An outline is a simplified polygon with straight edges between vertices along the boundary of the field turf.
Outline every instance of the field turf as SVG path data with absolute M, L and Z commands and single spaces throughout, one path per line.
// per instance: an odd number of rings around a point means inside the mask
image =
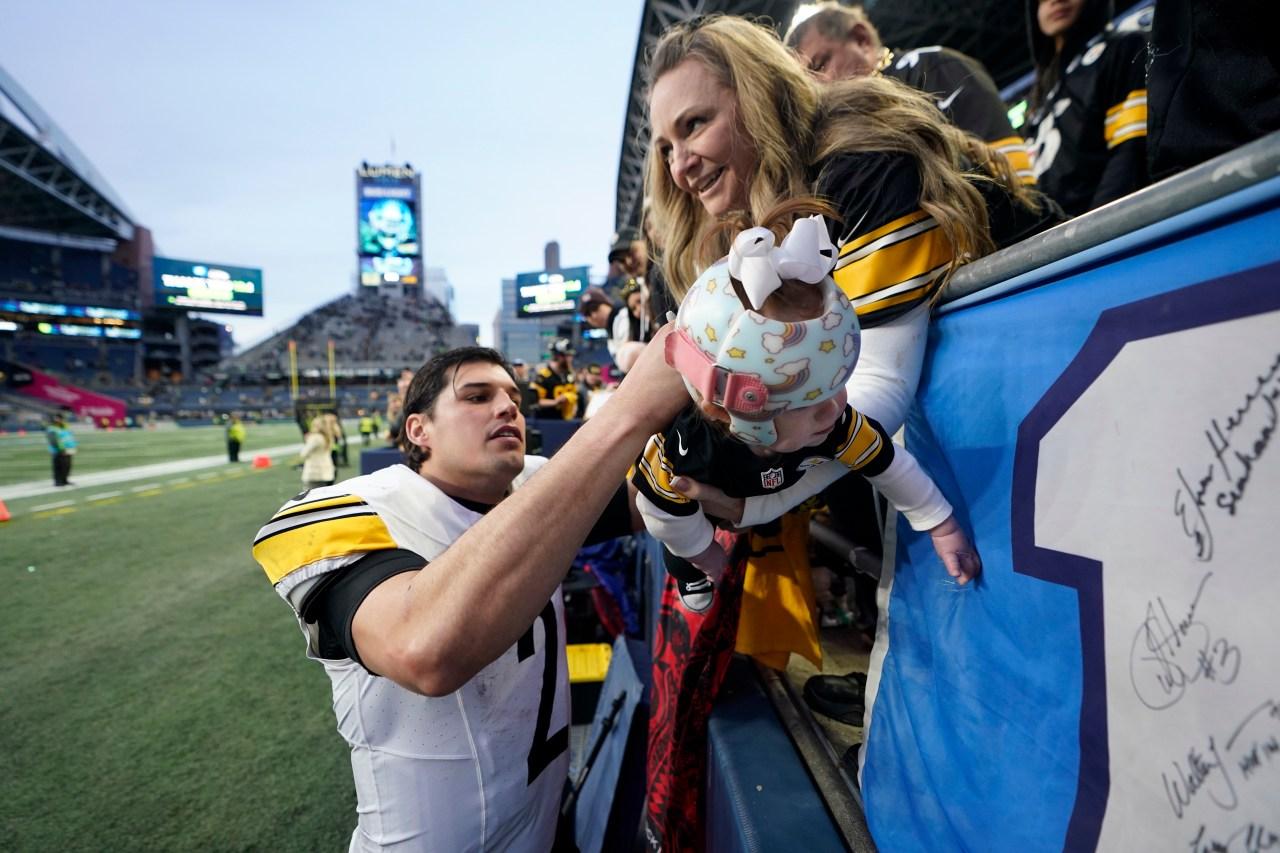
M 72 424 L 72 430 L 78 444 L 71 477 L 73 483 L 77 474 L 90 473 L 131 466 L 225 454 L 225 429 L 217 426 L 179 428 L 166 430 L 118 430 L 107 432 Z M 43 430 L 20 435 L 13 433 L 0 435 L 0 485 L 48 479 L 52 480 L 50 458 Z M 255 448 L 264 448 L 296 442 L 302 446 L 298 427 L 290 421 L 266 424 L 249 424 L 241 458 L 250 458 Z
M 354 795 L 345 745 L 335 731 L 327 680 L 320 666 L 304 658 L 303 639 L 288 608 L 276 595 L 249 554 L 253 534 L 280 504 L 299 490 L 299 473 L 282 463 L 267 469 L 222 465 L 197 478 L 166 480 L 153 487 L 46 513 L 18 513 L 0 528 L 0 581 L 5 588 L 0 643 L 0 835 L 5 849 L 26 851 L 207 850 L 319 851 L 345 849 L 354 823 Z M 84 471 L 110 458 L 119 436 L 137 436 L 144 455 L 130 454 L 124 465 L 221 452 L 221 430 L 209 429 L 165 433 L 82 433 Z M 271 427 L 250 427 L 248 449 L 297 440 L 297 430 L 286 423 L 278 437 Z M 47 477 L 47 457 L 29 473 L 15 478 L 9 466 L 17 439 L 0 439 L 0 471 L 7 480 Z

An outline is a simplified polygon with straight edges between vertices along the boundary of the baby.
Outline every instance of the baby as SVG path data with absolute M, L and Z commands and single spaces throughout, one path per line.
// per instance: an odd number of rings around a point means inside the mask
M 667 361 L 681 373 L 694 401 L 663 434 L 652 436 L 632 472 L 639 508 L 649 532 L 665 545 L 667 570 L 674 576 L 683 605 L 693 613 L 707 610 L 727 560 L 700 505 L 673 487 L 673 480 L 684 477 L 717 487 L 733 498 L 778 494 L 809 475 L 827 482 L 851 470 L 867 478 L 916 530 L 928 531 L 947 572 L 964 585 L 981 570 L 980 560 L 954 518 L 952 508 L 914 458 L 892 442 L 879 424 L 848 406 L 845 385 L 858 359 L 860 332 L 854 308 L 830 277 L 836 254 L 820 214 L 797 220 L 779 247 L 771 227 L 751 227 L 736 236 L 728 257 L 705 270 L 685 296 L 666 344 Z M 798 214 L 824 208 L 807 199 L 783 203 L 766 217 L 766 226 L 784 226 Z

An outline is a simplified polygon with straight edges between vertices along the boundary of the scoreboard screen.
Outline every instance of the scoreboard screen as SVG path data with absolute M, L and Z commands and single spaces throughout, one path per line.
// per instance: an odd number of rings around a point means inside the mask
M 262 270 L 207 262 L 154 257 L 153 270 L 155 301 L 156 306 L 182 310 L 229 313 L 251 316 L 263 316 Z
M 420 225 L 418 217 L 420 174 L 407 166 L 376 166 L 362 165 L 357 171 L 358 254 L 363 257 L 416 257 L 420 255 Z
M 516 316 L 521 319 L 577 313 L 581 296 L 589 285 L 588 265 L 558 270 L 523 273 L 516 275 Z

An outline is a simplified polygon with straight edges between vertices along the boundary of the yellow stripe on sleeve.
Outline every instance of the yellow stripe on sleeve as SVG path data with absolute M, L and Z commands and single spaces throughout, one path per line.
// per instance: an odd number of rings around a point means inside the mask
M 852 470 L 856 471 L 875 458 L 882 447 L 882 441 L 880 435 L 861 414 L 855 411 L 849 435 L 844 443 L 837 451 L 836 458 Z
M 654 493 L 664 499 L 673 503 L 688 504 L 690 499 L 676 491 L 670 484 L 675 475 L 665 455 L 665 449 L 663 435 L 653 435 L 648 443 L 638 465 L 644 479 Z
M 383 520 L 371 511 L 366 514 L 357 514 L 325 519 L 310 523 L 300 521 L 297 525 L 260 539 L 253 549 L 253 557 L 263 568 L 273 585 L 294 571 L 321 559 L 344 556 L 352 553 L 397 548 Z
M 1027 185 L 1036 185 L 1030 150 L 1025 140 L 1021 137 L 1014 136 L 997 140 L 989 144 L 995 151 L 1007 160 L 1020 182 Z
M 940 228 L 935 226 L 905 239 L 879 249 L 842 267 L 837 268 L 833 274 L 834 281 L 855 305 L 860 316 L 891 304 L 897 304 L 912 298 L 925 299 L 940 282 L 940 274 L 928 275 L 945 269 L 953 259 L 953 248 Z M 903 300 L 904 289 L 899 286 L 922 276 L 929 276 L 906 290 L 914 295 Z M 874 298 L 876 294 L 883 294 L 884 300 Z
M 283 509 L 276 513 L 270 521 L 275 522 L 295 515 L 311 513 L 323 509 L 329 509 L 360 505 L 364 503 L 364 499 L 354 495 L 342 495 L 336 497 L 307 502 L 305 501 Z
M 843 257 L 853 253 L 859 249 L 893 232 L 928 218 L 929 214 L 922 210 L 918 210 L 912 213 L 894 220 L 872 231 L 862 235 L 852 240 L 840 247 L 839 256 Z
M 1147 104 L 1146 89 L 1131 91 L 1124 101 L 1115 105 L 1108 110 L 1104 126 L 1104 137 L 1109 149 L 1135 138 L 1146 136 L 1147 114 Z

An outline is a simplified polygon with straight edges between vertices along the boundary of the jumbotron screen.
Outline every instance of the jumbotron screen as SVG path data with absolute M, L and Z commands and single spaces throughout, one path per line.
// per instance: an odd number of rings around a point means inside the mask
M 262 273 L 260 269 L 238 267 L 224 264 L 154 257 L 153 262 L 153 275 L 156 306 L 193 311 L 230 313 L 251 316 L 263 316 Z
M 522 319 L 576 313 L 580 299 L 589 285 L 588 266 L 580 266 L 552 272 L 548 271 L 521 273 L 516 276 L 516 317 Z
M 420 253 L 420 234 L 418 208 L 420 175 L 410 167 L 389 165 L 377 166 L 362 165 L 357 171 L 358 232 L 357 239 L 358 254 L 363 257 L 417 257 Z

